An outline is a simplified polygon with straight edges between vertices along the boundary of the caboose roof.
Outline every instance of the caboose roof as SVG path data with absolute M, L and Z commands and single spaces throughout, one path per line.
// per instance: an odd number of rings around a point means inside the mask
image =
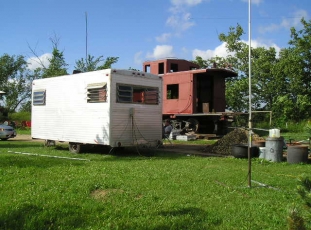
M 183 74 L 188 73 L 204 75 L 210 76 L 213 75 L 220 75 L 226 78 L 231 77 L 237 77 L 238 75 L 237 73 L 230 69 L 224 68 L 208 68 L 206 69 L 197 69 L 185 71 L 181 71 L 177 72 L 166 73 L 165 75 L 176 74 Z

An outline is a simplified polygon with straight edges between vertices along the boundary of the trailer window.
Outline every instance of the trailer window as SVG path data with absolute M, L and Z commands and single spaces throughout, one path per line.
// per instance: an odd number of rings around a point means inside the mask
M 44 90 L 36 90 L 38 91 L 34 91 L 33 94 L 33 105 L 36 106 L 41 105 L 45 105 L 46 103 L 46 91 Z
M 107 102 L 107 92 L 106 83 L 104 82 L 102 83 L 98 83 L 88 84 L 87 89 L 87 103 L 100 103 Z
M 172 85 L 167 85 L 167 99 L 178 99 L 179 97 L 179 85 L 177 84 L 170 84 Z
M 132 85 L 119 85 L 121 84 L 117 85 L 117 102 L 122 103 L 132 103 L 151 104 L 159 104 L 159 92 L 158 88 L 142 86 Z
M 152 89 L 148 89 L 144 91 L 144 103 L 147 104 L 157 104 L 159 103 L 158 99 L 159 101 L 159 95 L 158 90 Z
M 133 91 L 132 93 L 132 88 L 131 86 L 119 85 L 117 87 L 117 101 L 120 102 L 127 103 L 131 103 L 132 101 Z

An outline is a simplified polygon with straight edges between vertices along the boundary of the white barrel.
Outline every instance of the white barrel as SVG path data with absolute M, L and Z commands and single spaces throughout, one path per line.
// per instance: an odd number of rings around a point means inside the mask
M 280 137 L 280 130 L 278 129 L 270 129 L 269 132 L 269 137 L 278 138 Z

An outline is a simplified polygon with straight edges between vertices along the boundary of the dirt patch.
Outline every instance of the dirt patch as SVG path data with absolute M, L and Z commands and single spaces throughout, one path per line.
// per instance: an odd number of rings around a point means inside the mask
M 179 144 L 171 144 L 173 145 L 168 144 L 166 145 L 164 145 L 163 150 L 165 151 L 172 152 L 180 154 L 189 155 L 189 156 L 193 155 L 204 156 L 216 156 L 214 157 L 224 156 L 213 152 L 207 152 L 205 151 L 206 147 L 206 145 L 197 145 Z
M 119 193 L 123 193 L 124 191 L 120 189 L 104 189 L 106 190 L 100 189 L 95 189 L 97 190 L 92 191 L 90 195 L 92 195 L 90 196 L 97 200 L 105 200 L 108 195 Z
M 21 134 L 17 134 L 17 136 L 13 138 L 8 139 L 11 141 L 41 141 L 43 140 L 37 139 L 32 139 L 31 135 Z

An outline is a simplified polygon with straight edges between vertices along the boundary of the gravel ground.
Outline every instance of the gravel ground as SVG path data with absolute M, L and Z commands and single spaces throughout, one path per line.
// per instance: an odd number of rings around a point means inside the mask
M 8 139 L 11 141 L 34 141 L 31 137 L 31 135 L 19 134 L 17 134 L 17 136 L 13 138 Z

